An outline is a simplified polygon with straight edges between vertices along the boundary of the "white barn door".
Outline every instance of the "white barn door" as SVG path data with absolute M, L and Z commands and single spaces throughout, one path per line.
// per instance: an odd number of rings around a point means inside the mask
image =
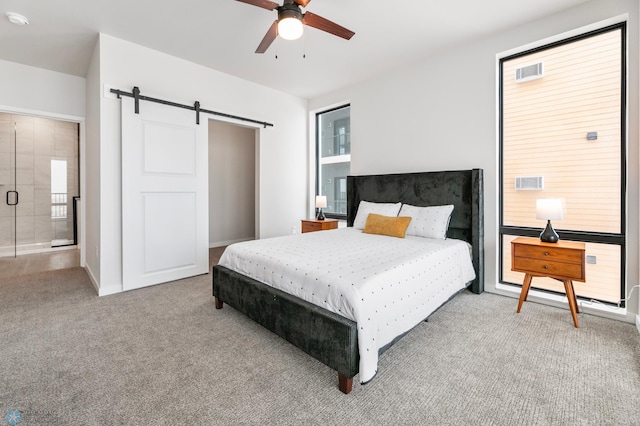
M 208 273 L 208 148 L 206 119 L 199 125 L 195 124 L 196 119 L 195 112 L 165 105 L 141 101 L 139 114 L 134 114 L 134 99 L 122 98 L 122 240 L 123 290 L 129 290 L 197 275 Z

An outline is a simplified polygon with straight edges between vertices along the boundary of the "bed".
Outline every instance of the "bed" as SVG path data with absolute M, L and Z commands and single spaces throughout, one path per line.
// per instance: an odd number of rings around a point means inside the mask
M 221 265 L 213 267 L 213 294 L 216 308 L 220 309 L 226 303 L 338 372 L 338 384 L 341 391 L 348 394 L 351 390 L 353 377 L 359 372 L 361 363 L 369 354 L 360 357 L 361 347 L 369 337 L 360 327 L 363 339 L 358 340 L 358 323 L 346 315 L 342 315 L 261 282 L 267 279 L 256 279 Z M 454 208 L 447 232 L 447 239 L 456 239 L 466 241 L 471 250 L 472 263 L 475 277 L 467 285 L 474 294 L 483 292 L 483 197 L 482 169 L 473 170 L 358 176 L 348 176 L 347 181 L 347 227 L 353 226 L 360 201 L 379 203 L 404 203 L 416 206 L 434 206 L 452 204 Z M 402 337 L 402 333 L 377 350 L 375 358 Z M 324 231 L 313 236 L 315 245 L 317 239 L 328 238 L 325 234 L 338 231 Z M 305 234 L 306 241 L 312 241 L 309 234 Z M 298 236 L 298 243 L 302 244 L 302 236 Z M 351 230 L 343 230 L 347 237 Z M 371 371 L 367 371 L 367 377 L 371 376 Z M 435 311 L 440 305 L 429 311 Z

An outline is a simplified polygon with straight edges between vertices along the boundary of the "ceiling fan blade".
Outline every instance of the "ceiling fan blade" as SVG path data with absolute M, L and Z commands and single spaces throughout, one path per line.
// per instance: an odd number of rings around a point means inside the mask
M 314 14 L 310 12 L 306 12 L 303 17 L 302 22 L 307 25 L 332 34 L 343 38 L 349 40 L 355 33 L 333 22 Z
M 306 7 L 307 5 L 311 0 L 293 0 L 294 2 L 303 7 Z
M 280 4 L 267 0 L 235 0 L 237 1 L 245 3 L 266 9 L 270 10 L 274 10 L 281 5 L 278 5 Z
M 271 26 L 265 35 L 263 39 L 254 53 L 265 53 L 266 51 L 276 38 L 278 34 L 277 33 L 277 27 L 278 21 L 276 20 Z

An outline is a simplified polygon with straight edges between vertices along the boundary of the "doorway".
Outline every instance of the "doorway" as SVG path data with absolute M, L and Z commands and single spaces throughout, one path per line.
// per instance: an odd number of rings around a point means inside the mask
M 0 257 L 15 257 L 21 254 L 36 253 L 74 246 L 78 244 L 77 209 L 80 194 L 79 141 L 79 124 L 75 122 L 0 112 L 0 189 L 3 198 L 0 204 Z
M 258 132 L 256 128 L 242 126 L 215 120 L 209 120 L 209 247 L 217 247 L 226 246 L 233 243 L 255 239 L 257 235 L 257 185 L 256 181 L 258 166 Z

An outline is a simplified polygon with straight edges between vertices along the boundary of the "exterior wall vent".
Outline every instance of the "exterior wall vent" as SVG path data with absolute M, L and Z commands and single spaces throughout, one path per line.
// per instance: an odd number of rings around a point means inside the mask
M 533 177 L 515 177 L 515 190 L 544 190 L 544 176 L 535 176 Z
M 541 78 L 544 76 L 544 70 L 543 62 L 538 63 L 522 67 L 516 69 L 516 82 L 519 83 Z

